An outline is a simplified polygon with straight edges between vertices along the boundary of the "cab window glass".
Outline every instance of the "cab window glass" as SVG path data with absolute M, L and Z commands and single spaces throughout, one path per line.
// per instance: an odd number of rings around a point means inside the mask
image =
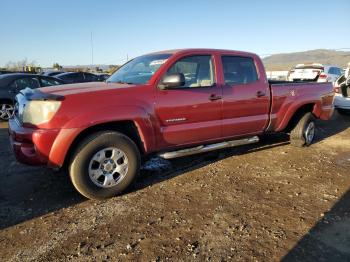
M 212 59 L 211 55 L 202 55 L 198 56 L 192 56 L 183 58 L 179 60 L 172 65 L 167 72 L 165 76 L 177 73 L 183 74 L 185 78 L 185 83 L 182 87 L 194 88 L 195 87 L 210 87 L 215 83 L 214 78 L 214 73 Z
M 224 74 L 225 84 L 232 85 L 248 84 L 257 81 L 258 77 L 255 64 L 253 59 L 248 57 L 228 56 L 223 56 L 222 58 L 223 70 Z

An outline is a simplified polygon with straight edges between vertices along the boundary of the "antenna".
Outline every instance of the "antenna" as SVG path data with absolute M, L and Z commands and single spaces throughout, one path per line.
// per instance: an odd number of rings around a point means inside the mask
M 94 52 L 93 47 L 93 34 L 91 30 L 91 66 L 93 70 L 94 61 L 93 58 L 94 60 L 94 55 L 93 50 Z

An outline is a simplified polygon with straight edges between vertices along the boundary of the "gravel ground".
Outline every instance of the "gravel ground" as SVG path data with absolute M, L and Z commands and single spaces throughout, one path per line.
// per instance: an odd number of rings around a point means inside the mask
M 145 164 L 137 183 L 123 196 L 100 202 L 87 200 L 74 191 L 65 172 L 54 172 L 45 168 L 29 167 L 16 163 L 8 144 L 6 124 L 2 124 L 0 130 L 0 247 L 2 261 L 8 261 L 172 261 L 269 261 L 274 260 L 297 261 L 309 261 L 350 260 L 350 117 L 335 115 L 331 121 L 319 123 L 318 138 L 315 144 L 303 149 L 291 147 L 285 135 L 269 135 L 257 144 L 169 161 L 154 158 Z

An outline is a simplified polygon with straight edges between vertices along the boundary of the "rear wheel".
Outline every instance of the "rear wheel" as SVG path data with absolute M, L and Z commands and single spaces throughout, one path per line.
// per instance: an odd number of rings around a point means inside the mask
M 124 135 L 117 132 L 105 131 L 107 132 L 99 132 L 88 137 L 80 143 L 72 157 L 69 167 L 69 172 L 71 180 L 75 188 L 84 196 L 91 199 L 106 199 L 117 195 L 123 192 L 135 179 L 140 169 L 140 153 L 134 142 Z
M 12 103 L 8 102 L 0 102 L 0 120 L 3 121 L 8 121 L 12 116 L 14 112 L 14 107 Z
M 315 119 L 312 113 L 308 112 L 309 113 L 304 114 L 299 121 L 295 127 L 291 132 L 290 136 L 290 140 L 291 144 L 298 147 L 309 146 L 313 141 L 315 137 L 316 133 L 316 128 Z

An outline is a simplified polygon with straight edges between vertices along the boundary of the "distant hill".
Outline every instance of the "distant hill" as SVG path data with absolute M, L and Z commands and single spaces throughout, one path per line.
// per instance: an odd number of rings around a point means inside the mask
M 268 71 L 283 70 L 288 70 L 297 64 L 304 63 L 320 63 L 337 65 L 343 68 L 345 68 L 350 60 L 350 52 L 338 51 L 326 49 L 318 49 L 316 50 L 312 50 L 308 51 L 291 53 L 277 54 L 266 57 L 263 60 L 265 66 Z

